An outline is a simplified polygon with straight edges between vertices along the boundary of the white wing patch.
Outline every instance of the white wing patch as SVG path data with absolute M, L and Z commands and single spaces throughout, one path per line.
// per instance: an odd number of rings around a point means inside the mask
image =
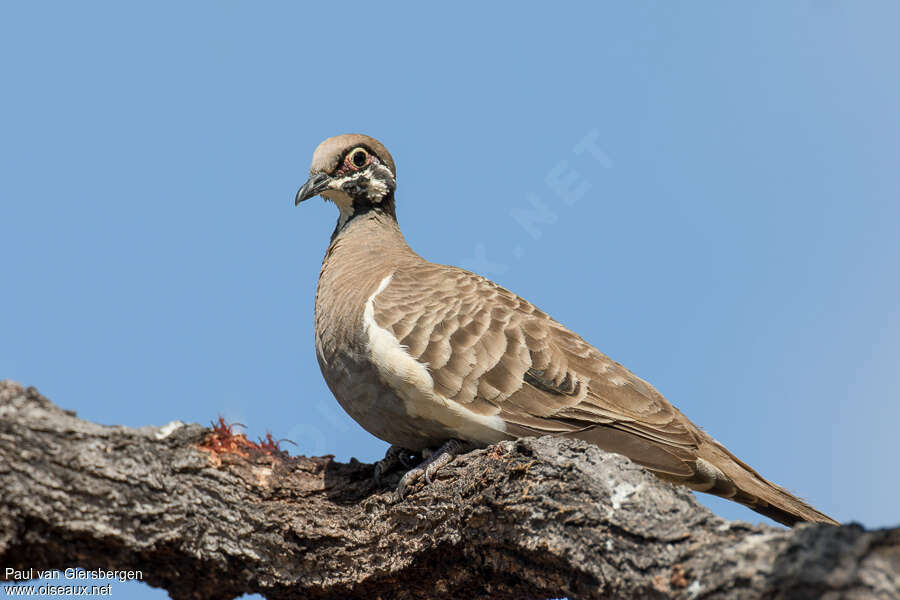
M 376 368 L 381 378 L 404 403 L 406 409 L 411 416 L 439 422 L 464 440 L 483 443 L 493 443 L 507 438 L 505 421 L 497 415 L 481 415 L 470 410 L 461 404 L 450 400 L 435 392 L 434 383 L 425 363 L 421 363 L 410 355 L 407 350 L 391 332 L 378 325 L 374 317 L 374 300 L 390 283 L 393 273 L 383 279 L 376 290 L 366 301 L 363 318 L 369 358 Z

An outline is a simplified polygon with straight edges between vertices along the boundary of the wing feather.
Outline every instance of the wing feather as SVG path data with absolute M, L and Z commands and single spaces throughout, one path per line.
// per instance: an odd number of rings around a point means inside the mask
M 686 476 L 691 469 L 684 463 L 696 455 L 701 433 L 652 387 L 525 300 L 482 277 L 454 267 L 428 264 L 395 271 L 389 285 L 374 300 L 376 322 L 399 338 L 411 356 L 426 365 L 433 378 L 437 393 L 482 414 L 498 414 L 509 424 L 531 434 L 554 433 L 587 439 L 605 448 L 621 452 L 648 466 L 675 475 Z

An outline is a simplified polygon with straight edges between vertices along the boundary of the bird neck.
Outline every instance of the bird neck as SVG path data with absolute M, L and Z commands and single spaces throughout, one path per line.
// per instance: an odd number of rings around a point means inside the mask
M 410 249 L 405 240 L 393 213 L 393 203 L 388 211 L 375 207 L 357 213 L 343 223 L 339 222 L 333 234 L 323 262 L 323 270 L 328 263 L 346 261 L 370 268 L 382 263 L 395 264 L 409 260 L 423 260 Z
M 382 198 L 379 202 L 375 203 L 368 199 L 364 200 L 346 197 L 343 202 L 337 202 L 340 212 L 335 229 L 331 237 L 332 242 L 353 222 L 372 218 L 381 219 L 392 223 L 396 226 L 396 217 L 393 192 Z
M 316 295 L 315 312 L 316 316 L 317 346 L 327 361 L 334 354 L 336 341 L 345 340 L 352 345 L 360 331 L 359 326 L 365 304 L 381 283 L 397 269 L 424 261 L 408 247 L 395 220 L 377 211 L 372 211 L 349 220 L 333 237 L 322 263 Z

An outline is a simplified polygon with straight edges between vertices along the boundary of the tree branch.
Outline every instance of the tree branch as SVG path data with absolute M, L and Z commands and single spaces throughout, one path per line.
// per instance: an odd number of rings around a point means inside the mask
M 537 598 L 819 598 L 831 591 L 855 598 L 897 598 L 900 585 L 900 529 L 867 531 L 860 527 L 804 526 L 789 530 L 724 521 L 699 505 L 688 491 L 665 484 L 626 459 L 579 441 L 545 438 L 506 442 L 459 457 L 441 472 L 439 480 L 400 503 L 393 492 L 372 483 L 373 466 L 352 459 L 347 465 L 326 457 L 290 457 L 271 446 L 233 445 L 241 454 L 224 452 L 230 440 L 199 425 L 131 428 L 93 424 L 55 406 L 34 389 L 2 381 L 0 391 L 0 566 L 19 569 L 80 568 L 142 571 L 146 581 L 178 599 L 228 598 L 257 592 L 269 598 L 366 599 Z

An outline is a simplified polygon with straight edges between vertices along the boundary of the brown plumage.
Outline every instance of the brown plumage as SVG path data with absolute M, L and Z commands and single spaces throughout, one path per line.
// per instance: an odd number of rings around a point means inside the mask
M 322 266 L 316 298 L 316 349 L 323 375 L 341 405 L 367 430 L 392 444 L 413 450 L 436 447 L 453 438 L 481 445 L 522 436 L 552 434 L 587 440 L 605 449 L 625 455 L 667 480 L 731 499 L 789 526 L 799 521 L 836 522 L 758 474 L 671 406 L 655 389 L 528 302 L 483 277 L 455 267 L 428 263 L 407 247 L 396 221 L 394 209 L 395 168 L 391 156 L 379 142 L 364 135 L 330 137 L 315 151 L 310 181 L 297 193 L 297 203 L 318 193 L 337 204 L 342 212 Z

